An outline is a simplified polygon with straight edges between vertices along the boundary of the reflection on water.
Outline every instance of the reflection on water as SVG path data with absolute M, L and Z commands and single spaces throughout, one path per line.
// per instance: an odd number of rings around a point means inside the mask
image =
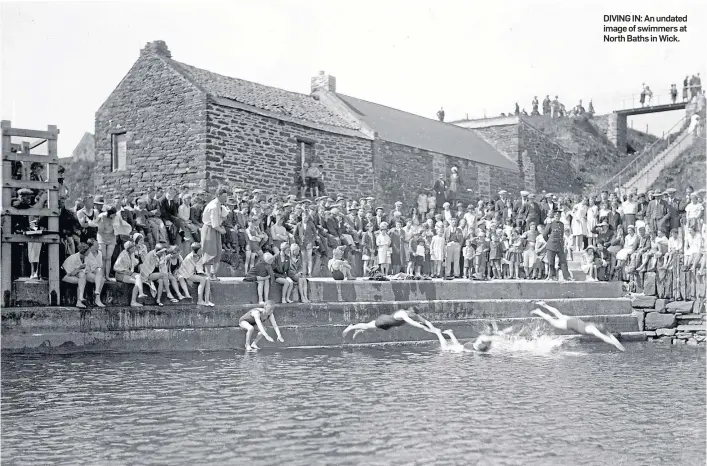
M 199 464 L 314 465 L 322 464 L 519 465 L 705 465 L 705 352 L 689 348 L 656 347 L 649 343 L 629 345 L 623 354 L 610 347 L 548 337 L 542 342 L 516 336 L 497 346 L 489 355 L 443 354 L 435 347 L 328 349 L 262 351 L 257 354 L 221 353 L 86 355 L 59 357 L 2 357 L 2 464 Z

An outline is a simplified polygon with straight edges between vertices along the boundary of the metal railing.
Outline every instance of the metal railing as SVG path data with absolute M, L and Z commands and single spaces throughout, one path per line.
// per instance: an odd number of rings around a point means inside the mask
M 687 98 L 683 100 L 683 86 L 677 87 L 677 95 L 675 101 L 672 100 L 671 89 L 666 89 L 652 90 L 652 97 L 645 96 L 643 105 L 640 101 L 641 93 L 620 96 L 615 102 L 621 102 L 620 106 L 617 110 L 628 110 L 649 107 L 657 107 L 657 106 L 690 102 L 693 96 L 692 90 L 696 88 L 699 94 L 702 86 L 688 86 L 687 91 Z
M 601 185 L 594 187 L 594 195 L 599 193 L 608 186 L 618 183 L 621 188 L 624 183 L 629 181 L 635 177 L 640 171 L 648 165 L 674 142 L 685 129 L 689 120 L 685 116 L 669 129 L 664 137 L 658 139 L 640 153 L 615 175 Z M 673 133 L 678 127 L 680 130 Z

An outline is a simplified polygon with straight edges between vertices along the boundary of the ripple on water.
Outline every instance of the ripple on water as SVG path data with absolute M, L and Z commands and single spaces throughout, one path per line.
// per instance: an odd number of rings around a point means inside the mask
M 607 347 L 556 337 L 511 335 L 486 355 L 443 354 L 433 348 L 376 348 L 263 351 L 257 354 L 220 353 L 99 355 L 39 358 L 3 357 L 2 398 L 2 464 L 99 464 L 112 463 L 302 465 L 333 464 L 502 464 L 506 465 L 559 464 L 704 464 L 705 411 L 705 354 L 691 349 L 657 348 L 649 344 L 630 345 L 624 354 Z

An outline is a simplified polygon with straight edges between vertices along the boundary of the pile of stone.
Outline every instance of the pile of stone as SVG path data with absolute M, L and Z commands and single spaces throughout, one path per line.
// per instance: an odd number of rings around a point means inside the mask
M 638 319 L 639 331 L 643 331 L 648 340 L 667 342 L 677 345 L 701 346 L 705 344 L 707 329 L 707 315 L 705 311 L 705 299 L 700 299 L 693 301 L 672 301 L 651 296 L 637 294 L 631 296 L 633 313 Z

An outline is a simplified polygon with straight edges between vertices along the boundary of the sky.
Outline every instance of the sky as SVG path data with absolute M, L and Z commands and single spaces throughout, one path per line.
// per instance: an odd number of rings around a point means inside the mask
M 569 109 L 583 98 L 585 108 L 590 98 L 599 114 L 632 105 L 644 82 L 665 102 L 672 82 L 680 86 L 686 74 L 706 73 L 707 3 L 703 0 L 556 1 L 552 0 L 434 1 L 360 0 L 353 2 L 314 0 L 238 0 L 229 2 L 3 2 L 0 6 L 1 67 L 0 114 L 18 127 L 44 130 L 49 123 L 60 128 L 59 156 L 68 157 L 85 132 L 94 132 L 94 114 L 138 58 L 140 49 L 153 40 L 165 40 L 175 60 L 218 73 L 302 93 L 310 93 L 310 78 L 322 70 L 336 77 L 338 92 L 433 118 L 442 105 L 447 119 L 478 118 L 512 112 L 516 101 L 530 113 L 532 96 L 558 95 Z M 687 16 L 687 32 L 679 33 L 679 43 L 603 43 L 604 14 L 672 15 Z M 629 124 L 657 135 L 673 126 L 682 115 L 673 112 L 632 119 Z

